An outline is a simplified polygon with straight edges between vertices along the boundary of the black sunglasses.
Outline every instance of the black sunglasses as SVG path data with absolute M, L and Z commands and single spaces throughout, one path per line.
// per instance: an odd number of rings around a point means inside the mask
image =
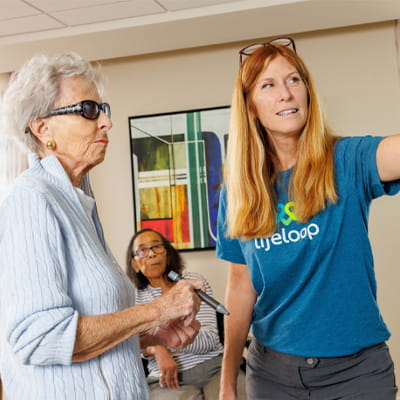
M 95 120 L 99 117 L 100 111 L 103 111 L 109 119 L 111 116 L 111 111 L 109 103 L 98 103 L 92 100 L 84 100 L 79 103 L 55 109 L 50 112 L 49 115 L 50 116 L 69 114 L 80 114 L 84 118 L 91 120 Z
M 296 54 L 296 48 L 294 40 L 290 37 L 278 37 L 280 38 L 275 38 L 267 42 L 263 43 L 255 43 L 247 46 L 243 48 L 239 51 L 239 55 L 240 67 L 242 67 L 245 57 L 246 56 L 251 56 L 254 52 L 256 50 L 261 47 L 276 46 L 287 46 L 292 47 L 293 50 Z

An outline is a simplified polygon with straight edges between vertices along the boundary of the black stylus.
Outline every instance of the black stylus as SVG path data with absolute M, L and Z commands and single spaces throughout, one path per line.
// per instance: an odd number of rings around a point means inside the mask
M 229 315 L 229 313 L 227 309 L 223 305 L 203 291 L 199 289 L 194 289 L 196 293 L 204 302 L 212 307 L 218 312 L 225 315 Z M 173 282 L 177 282 L 182 279 L 184 279 L 182 276 L 177 273 L 171 270 L 168 274 L 168 278 L 172 280 Z

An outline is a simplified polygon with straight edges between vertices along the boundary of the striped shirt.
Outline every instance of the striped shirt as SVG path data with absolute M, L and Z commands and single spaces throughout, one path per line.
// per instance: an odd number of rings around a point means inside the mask
M 193 343 L 183 349 L 178 350 L 169 348 L 178 366 L 178 372 L 192 368 L 201 363 L 217 356 L 222 353 L 223 347 L 220 342 L 219 337 L 215 310 L 204 302 L 201 302 L 200 309 L 196 318 L 201 322 L 201 328 Z M 136 288 L 136 304 L 141 304 L 149 302 L 162 295 L 161 288 L 148 285 L 145 289 L 140 290 Z M 147 356 L 148 362 L 149 376 L 160 376 L 160 371 L 154 356 Z M 199 274 L 195 273 L 188 273 L 183 275 L 185 279 L 201 279 L 205 282 L 206 293 L 212 296 L 212 290 L 206 279 Z

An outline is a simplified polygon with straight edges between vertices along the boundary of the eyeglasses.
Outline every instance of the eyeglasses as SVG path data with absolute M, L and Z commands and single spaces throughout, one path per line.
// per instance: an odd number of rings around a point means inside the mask
M 111 111 L 109 103 L 98 103 L 92 100 L 84 100 L 79 103 L 55 109 L 50 112 L 49 115 L 50 116 L 69 114 L 80 114 L 84 118 L 91 120 L 95 120 L 99 117 L 100 111 L 103 111 L 109 119 L 111 116 Z
M 141 248 L 139 249 L 135 252 L 133 254 L 138 257 L 141 258 L 147 257 L 149 254 L 150 250 L 152 250 L 154 254 L 160 254 L 164 253 L 166 249 L 165 248 L 164 244 L 159 244 L 149 247 L 145 248 Z
M 104 112 L 108 118 L 111 118 L 111 109 L 109 103 L 98 103 L 92 100 L 85 100 L 81 102 L 73 105 L 70 105 L 52 110 L 48 115 L 49 116 L 61 115 L 68 114 L 80 114 L 84 118 L 91 120 L 95 120 L 99 117 L 100 111 Z M 25 134 L 32 133 L 29 127 L 26 127 Z
M 245 56 L 251 56 L 254 52 L 256 50 L 261 47 L 276 46 L 291 46 L 294 52 L 296 52 L 296 48 L 295 43 L 293 39 L 289 37 L 281 37 L 270 40 L 269 42 L 261 43 L 255 43 L 247 46 L 243 48 L 239 51 L 240 63 L 240 68 L 241 68 L 245 59 Z

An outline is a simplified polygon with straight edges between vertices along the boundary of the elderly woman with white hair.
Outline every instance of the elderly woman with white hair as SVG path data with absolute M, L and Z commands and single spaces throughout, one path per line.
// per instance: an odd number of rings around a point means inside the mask
M 200 303 L 193 289 L 203 289 L 202 282 L 195 280 L 180 282 L 165 295 L 149 303 L 135 306 L 134 288 L 126 274 L 118 266 L 106 244 L 88 179 L 88 171 L 103 161 L 108 143 L 108 132 L 112 125 L 110 106 L 102 100 L 102 85 L 100 72 L 75 53 L 66 53 L 57 56 L 35 55 L 12 76 L 2 104 L 3 135 L 14 150 L 6 165 L 8 175 L 18 175 L 1 204 L 0 213 L 0 373 L 7 398 L 21 400 L 72 399 L 87 400 L 116 399 L 121 400 L 148 399 L 148 390 L 140 358 L 140 348 L 158 344 L 174 347 L 185 347 L 192 342 L 199 329 L 199 323 L 195 318 Z M 29 152 L 29 167 L 21 173 L 27 152 Z

